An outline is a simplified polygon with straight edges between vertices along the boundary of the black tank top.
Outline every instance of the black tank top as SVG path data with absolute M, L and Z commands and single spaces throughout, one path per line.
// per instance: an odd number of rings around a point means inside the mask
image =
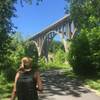
M 16 87 L 16 91 L 18 99 L 19 100 L 38 100 L 38 96 L 36 88 L 36 79 L 34 77 L 34 73 L 31 69 L 31 71 L 20 72 L 20 75 L 17 81 Z

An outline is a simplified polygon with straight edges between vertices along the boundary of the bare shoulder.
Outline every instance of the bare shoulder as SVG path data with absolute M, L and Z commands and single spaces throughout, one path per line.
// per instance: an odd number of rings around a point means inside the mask
M 18 78 L 20 74 L 19 70 L 16 74 L 15 78 Z

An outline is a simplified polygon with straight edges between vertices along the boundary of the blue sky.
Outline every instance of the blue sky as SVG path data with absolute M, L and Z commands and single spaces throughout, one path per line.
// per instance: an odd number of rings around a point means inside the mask
M 16 14 L 18 14 L 16 15 L 19 17 L 15 18 L 12 19 L 14 24 L 18 27 L 16 30 L 16 31 L 21 32 L 21 33 L 24 38 L 28 38 L 34 35 L 38 32 L 39 32 L 46 27 L 51 24 L 65 15 L 64 8 L 66 4 L 65 0 L 45 0 L 38 6 L 36 5 L 36 1 L 35 3 L 34 1 L 32 5 L 25 4 L 24 2 L 24 7 L 21 7 L 20 3 L 18 2 L 15 6 L 17 10 Z

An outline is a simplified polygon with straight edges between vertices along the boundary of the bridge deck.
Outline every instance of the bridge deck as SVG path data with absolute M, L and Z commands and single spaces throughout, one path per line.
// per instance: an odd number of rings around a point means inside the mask
M 60 25 L 68 20 L 69 20 L 69 18 L 70 14 L 66 15 L 62 18 L 54 23 L 50 25 L 41 31 L 37 33 L 35 33 L 37 34 L 28 40 L 32 40 L 39 37 L 42 33 L 46 33 L 51 30 L 55 28 L 55 27 Z

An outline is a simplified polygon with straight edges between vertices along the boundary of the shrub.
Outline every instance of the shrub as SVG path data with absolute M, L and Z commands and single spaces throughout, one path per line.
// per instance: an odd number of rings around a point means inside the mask
M 57 64 L 63 64 L 65 62 L 66 56 L 65 52 L 63 50 L 59 49 L 58 50 L 55 54 L 54 57 L 54 62 Z
M 95 28 L 91 29 L 91 31 L 86 30 L 88 29 L 81 30 L 80 34 L 73 39 L 70 46 L 68 57 L 69 62 L 73 68 L 73 69 L 77 74 L 88 75 L 92 75 L 98 72 L 99 70 L 97 69 L 100 69 L 100 44 L 99 45 L 100 41 L 100 26 L 99 28 Z

